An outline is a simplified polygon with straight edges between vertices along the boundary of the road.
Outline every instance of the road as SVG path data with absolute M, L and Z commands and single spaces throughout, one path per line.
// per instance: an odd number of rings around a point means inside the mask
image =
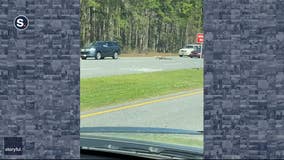
M 179 57 L 169 57 L 166 59 L 158 59 L 154 57 L 123 57 L 116 60 L 111 59 L 97 60 L 91 59 L 85 60 L 81 60 L 81 78 L 85 78 L 105 76 L 118 75 L 126 74 L 139 73 L 159 71 L 182 69 L 192 68 L 203 67 L 203 59 L 193 58 L 193 59 L 186 57 L 181 58 Z
M 203 95 L 200 89 L 197 93 L 194 91 L 190 91 L 172 94 L 160 97 L 154 97 L 150 99 L 145 99 L 133 102 L 111 106 L 103 107 L 99 108 L 87 113 L 81 113 L 81 127 L 108 126 L 112 126 L 119 127 L 117 126 L 140 127 L 158 127 L 182 129 L 197 130 L 203 130 Z M 182 58 L 178 57 L 171 57 L 161 60 L 154 57 L 129 57 L 124 57 L 117 60 L 110 59 L 100 60 L 96 60 L 92 59 L 88 60 L 81 60 L 81 78 L 85 78 L 127 74 L 160 71 L 203 67 L 203 59 L 199 59 L 197 58 L 191 59 L 187 57 Z
M 134 127 L 154 127 L 171 128 L 180 129 L 199 130 L 203 130 L 203 96 L 202 89 L 198 90 L 178 93 L 161 97 L 157 97 L 143 100 L 127 104 L 123 104 L 115 106 L 100 108 L 88 113 L 81 113 L 81 127 L 90 127 L 113 126 L 117 127 L 121 126 Z

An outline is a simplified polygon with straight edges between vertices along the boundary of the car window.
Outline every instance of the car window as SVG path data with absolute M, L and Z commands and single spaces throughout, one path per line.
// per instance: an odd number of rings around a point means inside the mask
M 197 51 L 201 48 L 198 46 L 194 46 L 194 50 L 198 50 Z
M 185 48 L 193 48 L 193 46 L 185 46 Z
M 81 43 L 84 44 L 94 40 L 99 47 L 91 54 L 86 54 L 84 58 L 93 60 L 80 62 L 80 118 L 82 145 L 86 142 L 89 147 L 97 148 L 96 144 L 103 144 L 103 148 L 110 146 L 109 149 L 113 149 L 110 143 L 100 143 L 102 139 L 124 141 L 136 143 L 138 141 L 146 144 L 159 143 L 152 146 L 175 145 L 182 147 L 189 147 L 197 149 L 203 149 L 203 132 L 198 132 L 203 130 L 203 59 L 201 55 L 193 54 L 199 58 L 189 55 L 201 45 L 195 42 L 198 31 L 202 31 L 202 0 L 172 1 L 168 3 L 158 0 L 151 1 L 156 8 L 150 12 L 142 9 L 150 5 L 147 1 L 118 1 L 114 3 L 104 0 L 92 0 L 96 5 L 91 5 L 86 1 L 82 0 L 81 19 Z M 180 14 L 180 6 L 184 7 L 188 12 Z M 125 149 L 129 146 L 114 146 L 116 148 Z M 96 14 L 89 14 L 90 8 L 94 10 Z M 128 149 L 140 149 L 137 146 Z M 108 9 L 112 12 L 102 12 Z M 186 30 L 185 24 L 189 25 Z M 194 23 L 190 22 L 196 19 Z
M 119 45 L 115 42 L 113 42 L 114 47 L 115 46 L 117 46 Z
M 113 46 L 113 44 L 114 43 L 110 42 L 105 43 L 108 45 L 106 46 Z

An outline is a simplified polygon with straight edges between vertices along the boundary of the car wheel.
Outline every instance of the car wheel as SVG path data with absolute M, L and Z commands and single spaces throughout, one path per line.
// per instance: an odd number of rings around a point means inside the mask
M 95 59 L 100 60 L 102 57 L 101 53 L 99 52 L 98 51 L 95 57 Z
M 118 52 L 114 52 L 113 57 L 113 59 L 118 59 Z
M 179 57 L 183 57 L 183 55 L 179 55 Z
M 82 60 L 86 60 L 88 58 L 86 57 L 82 57 L 81 56 Z

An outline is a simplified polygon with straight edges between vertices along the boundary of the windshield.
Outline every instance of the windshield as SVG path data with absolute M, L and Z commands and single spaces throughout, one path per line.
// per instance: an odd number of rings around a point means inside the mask
M 90 44 L 86 44 L 84 48 L 90 48 L 95 45 L 93 44 L 95 43 L 88 43 Z
M 185 46 L 184 48 L 195 48 L 193 46 L 187 45 L 189 46 Z
M 101 46 L 106 43 L 102 42 L 94 42 L 92 43 L 87 44 L 86 43 L 85 48 L 91 48 L 95 46 Z
M 203 149 L 203 57 L 191 57 L 185 52 L 178 53 L 181 47 L 198 49 L 195 45 L 196 33 L 202 33 L 202 0 L 192 1 L 172 1 L 168 3 L 164 1 L 119 1 L 113 4 L 108 1 L 92 0 L 93 3 L 81 0 L 81 39 L 82 45 L 95 41 L 96 42 L 89 45 L 100 45 L 104 42 L 116 42 L 121 45 L 110 45 L 96 49 L 95 53 L 85 54 L 81 61 L 80 82 L 81 137 L 98 137 L 109 140 L 116 139 L 123 139 L 128 142 L 137 141 L 152 144 L 182 146 Z M 152 6 L 156 9 L 147 11 L 142 8 Z M 86 8 L 93 8 L 95 13 L 91 13 Z M 112 12 L 105 12 L 107 10 Z

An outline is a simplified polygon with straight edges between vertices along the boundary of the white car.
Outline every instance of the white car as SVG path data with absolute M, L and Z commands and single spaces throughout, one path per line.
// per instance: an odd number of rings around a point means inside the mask
M 190 56 L 190 55 L 192 51 L 196 51 L 200 50 L 201 46 L 202 45 L 196 44 L 189 44 L 185 46 L 181 49 L 180 49 L 178 53 L 180 57 L 186 56 Z

